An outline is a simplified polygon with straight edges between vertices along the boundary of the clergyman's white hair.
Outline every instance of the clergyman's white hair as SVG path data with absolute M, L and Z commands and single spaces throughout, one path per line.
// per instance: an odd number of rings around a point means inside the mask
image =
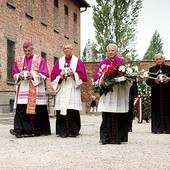
M 155 53 L 155 59 L 160 56 L 165 60 L 165 56 L 161 53 L 157 53 L 156 55 Z

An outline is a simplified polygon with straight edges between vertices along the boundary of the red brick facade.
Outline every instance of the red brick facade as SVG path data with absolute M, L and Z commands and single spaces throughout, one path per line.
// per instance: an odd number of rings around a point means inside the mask
M 1 0 L 0 3 L 0 62 L 1 66 L 0 91 L 11 91 L 15 90 L 13 84 L 8 84 L 7 81 L 7 40 L 12 40 L 15 44 L 15 57 L 21 56 L 23 55 L 22 46 L 24 41 L 32 41 L 35 49 L 35 53 L 41 54 L 41 52 L 46 53 L 46 57 L 49 68 L 50 71 L 53 67 L 54 61 L 54 56 L 59 57 L 63 55 L 62 50 L 62 45 L 66 43 L 71 43 L 75 49 L 75 54 L 80 57 L 80 7 L 88 7 L 86 1 L 82 0 L 58 0 L 58 14 L 58 27 L 55 31 L 54 24 L 54 0 L 43 1 L 37 0 L 30 0 L 26 1 L 20 0 Z M 68 23 L 67 34 L 65 31 L 65 7 L 68 7 Z M 45 14 L 46 22 L 43 24 L 42 11 L 45 7 L 41 8 L 42 2 L 46 2 L 46 9 Z M 76 41 L 75 38 L 75 21 L 76 19 Z M 28 6 L 32 7 L 32 12 L 28 7 Z
M 22 46 L 24 41 L 32 41 L 35 49 L 35 53 L 41 54 L 41 52 L 46 53 L 46 59 L 50 71 L 54 64 L 54 56 L 59 57 L 63 55 L 62 50 L 62 45 L 66 43 L 72 43 L 75 49 L 75 55 L 80 56 L 80 7 L 88 7 L 84 0 L 58 0 L 58 26 L 57 31 L 54 27 L 54 0 L 43 1 L 48 3 L 46 5 L 45 22 L 42 22 L 42 18 L 44 20 L 41 15 L 42 10 L 41 6 L 42 1 L 36 0 L 0 0 L 0 70 L 1 74 L 0 81 L 0 92 L 15 91 L 14 83 L 7 83 L 7 72 L 8 68 L 7 63 L 7 40 L 13 41 L 15 44 L 15 57 L 21 56 L 23 55 Z M 93 78 L 97 65 L 97 63 L 92 63 L 90 62 L 85 64 L 88 76 L 88 82 L 83 84 L 82 89 L 82 99 L 85 104 L 87 108 L 89 108 L 90 102 L 90 96 L 93 91 L 91 79 Z M 65 15 L 64 11 L 65 7 L 68 7 L 68 30 L 66 34 L 65 30 Z M 140 64 L 141 68 L 147 69 L 155 63 L 151 62 L 145 62 L 145 61 Z M 74 30 L 74 20 L 77 19 L 77 38 L 75 41 Z M 48 78 L 47 83 L 47 91 L 52 93 L 50 82 Z M 26 5 L 32 5 L 32 13 L 30 16 L 30 8 L 27 8 Z M 33 2 L 34 3 L 26 4 L 29 2 Z M 170 64 L 170 62 L 167 63 Z

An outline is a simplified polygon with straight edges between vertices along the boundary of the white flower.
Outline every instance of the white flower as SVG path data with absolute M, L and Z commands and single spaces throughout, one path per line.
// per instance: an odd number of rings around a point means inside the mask
M 148 71 L 141 70 L 139 73 L 139 77 L 142 78 L 147 78 L 148 76 Z
M 120 76 L 122 77 L 118 77 L 114 78 L 115 82 L 121 82 L 126 80 L 126 77 L 124 76 Z
M 139 70 L 138 71 L 138 66 L 134 66 L 132 67 L 134 71 L 134 72 L 138 72 Z
M 118 72 L 119 71 L 125 72 L 126 68 L 124 65 L 122 65 L 118 68 Z
M 127 75 L 131 75 L 133 72 L 132 68 L 128 67 L 126 70 L 126 73 Z
M 134 72 L 130 75 L 133 77 L 137 77 L 138 75 L 138 73 L 136 72 Z
M 147 78 L 148 76 L 148 72 L 146 70 L 143 74 L 144 78 Z

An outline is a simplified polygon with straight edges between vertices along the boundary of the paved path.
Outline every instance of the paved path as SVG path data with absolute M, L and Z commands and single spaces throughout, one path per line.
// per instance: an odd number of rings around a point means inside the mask
M 134 125 L 133 132 L 129 133 L 129 142 L 118 145 L 108 144 L 110 145 L 99 145 L 99 130 L 101 119 L 101 115 L 95 116 L 81 115 L 82 122 L 81 135 L 76 138 L 60 138 L 55 135 L 55 118 L 50 118 L 52 131 L 52 136 L 33 137 L 21 138 L 16 138 L 9 133 L 9 129 L 13 128 L 13 117 L 0 117 L 0 141 L 1 145 L 0 150 L 0 170 L 170 170 L 170 135 L 166 134 L 150 134 L 150 123 L 145 123 L 139 124 L 134 120 Z

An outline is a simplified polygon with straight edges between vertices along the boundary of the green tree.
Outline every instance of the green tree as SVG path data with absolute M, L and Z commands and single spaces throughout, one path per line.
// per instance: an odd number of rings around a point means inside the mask
M 86 47 L 85 47 L 82 53 L 82 61 L 86 62 Z
M 137 56 L 136 53 L 135 47 L 136 33 L 136 29 L 139 17 L 139 13 L 142 7 L 142 0 L 96 0 L 97 4 L 96 6 L 93 6 L 93 17 L 95 30 L 96 34 L 95 36 L 97 43 L 98 44 L 100 53 L 106 54 L 105 53 L 107 44 L 110 42 L 113 42 L 117 44 L 119 48 L 119 50 L 123 55 L 133 59 Z
M 97 49 L 97 45 L 93 42 L 91 45 L 92 54 L 92 58 L 91 61 L 93 62 L 97 62 L 98 60 L 98 53 L 99 53 Z M 85 62 L 87 62 L 86 49 L 86 45 L 82 53 L 82 60 Z
M 92 43 L 92 60 L 93 62 L 97 62 L 98 60 L 98 53 L 99 53 L 97 49 L 97 45 L 98 44 Z
M 110 1 L 104 0 L 96 0 L 97 4 L 98 4 L 97 6 L 93 6 L 93 16 L 95 31 L 96 32 L 95 36 L 99 49 L 100 53 L 105 53 L 107 44 L 108 44 L 110 40 L 113 40 L 113 33 L 112 35 L 113 27 L 112 29 L 113 18 L 111 14 L 112 8 L 110 4 Z
M 159 53 L 163 53 L 163 46 L 162 37 L 161 39 L 160 35 L 157 30 L 154 32 L 154 33 L 150 42 L 150 44 L 147 50 L 144 55 L 143 60 L 154 60 L 154 58 L 155 54 Z

